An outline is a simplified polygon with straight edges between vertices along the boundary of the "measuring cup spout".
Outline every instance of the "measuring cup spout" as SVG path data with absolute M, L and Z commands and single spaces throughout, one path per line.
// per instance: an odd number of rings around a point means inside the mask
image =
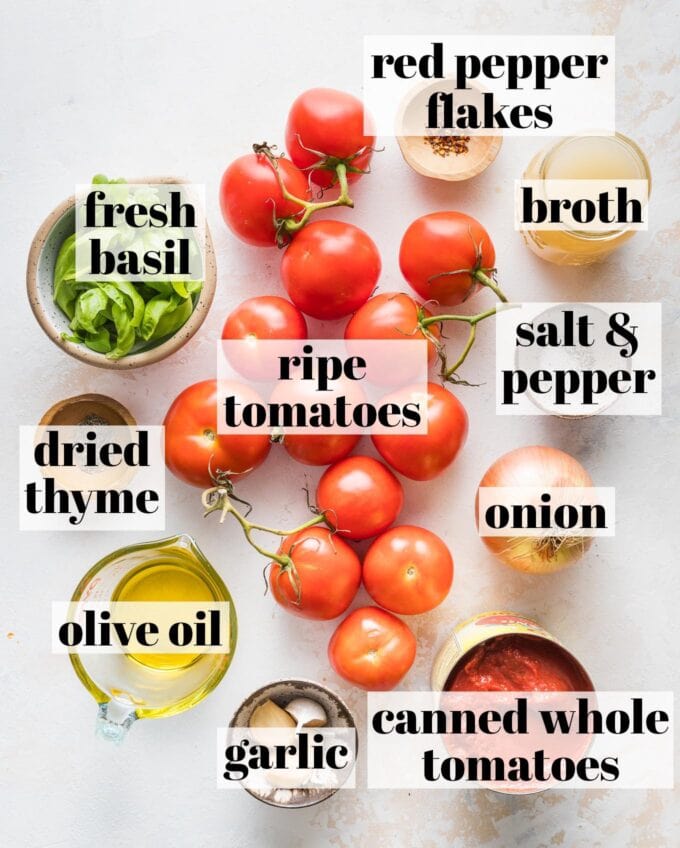
M 122 743 L 130 727 L 138 719 L 135 710 L 110 700 L 110 702 L 100 703 L 96 723 L 95 733 L 98 737 L 118 744 Z

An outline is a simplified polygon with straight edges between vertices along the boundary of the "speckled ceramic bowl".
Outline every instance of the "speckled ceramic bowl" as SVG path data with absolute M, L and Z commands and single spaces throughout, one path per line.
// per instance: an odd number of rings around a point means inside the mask
M 158 345 L 145 351 L 125 356 L 118 360 L 107 359 L 105 355 L 91 350 L 84 345 L 63 340 L 61 335 L 69 330 L 68 318 L 53 301 L 53 275 L 57 256 L 63 241 L 75 231 L 75 198 L 71 196 L 57 206 L 38 229 L 30 248 L 27 269 L 27 292 L 31 308 L 38 322 L 48 337 L 66 353 L 83 362 L 106 369 L 125 370 L 145 366 L 162 360 L 182 347 L 197 331 L 205 319 L 214 297 L 216 285 L 216 261 L 209 229 L 206 222 L 205 277 L 202 289 L 191 315 L 184 325 L 170 338 Z M 163 177 L 148 177 L 130 180 L 131 183 L 174 184 L 187 182 L 179 178 L 167 176 Z
M 271 700 L 283 708 L 295 698 L 308 698 L 317 702 L 326 712 L 329 727 L 343 727 L 355 729 L 355 751 L 358 744 L 355 719 L 347 706 L 335 693 L 318 683 L 303 679 L 287 679 L 270 683 L 253 692 L 243 701 L 234 714 L 229 724 L 231 728 L 248 727 L 251 716 L 255 709 L 266 701 Z M 287 808 L 300 808 L 312 806 L 325 800 L 337 792 L 338 788 L 321 788 L 288 790 L 285 801 L 280 801 L 269 795 L 256 791 L 244 786 L 245 790 L 254 797 L 272 806 Z

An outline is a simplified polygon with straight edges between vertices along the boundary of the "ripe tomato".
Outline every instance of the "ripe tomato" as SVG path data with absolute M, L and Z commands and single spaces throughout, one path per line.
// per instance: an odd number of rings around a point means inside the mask
M 357 593 L 361 580 L 361 565 L 358 557 L 348 544 L 336 536 L 326 527 L 314 526 L 284 539 L 279 549 L 278 554 L 287 554 L 293 559 L 299 580 L 300 600 L 298 604 L 294 579 L 275 562 L 270 565 L 269 581 L 272 592 L 277 602 L 290 612 L 301 617 L 323 620 L 335 618 L 345 612 Z
M 425 613 L 435 608 L 445 599 L 452 585 L 454 569 L 453 559 L 447 546 L 437 535 L 421 527 L 405 525 L 391 528 L 376 539 L 367 551 L 363 565 L 363 579 L 366 590 L 376 603 L 392 612 L 406 615 Z
M 283 445 L 288 454 L 295 460 L 305 465 L 316 466 L 328 465 L 345 458 L 354 448 L 361 438 L 361 434 L 289 434 L 284 437 Z
M 415 300 L 406 294 L 397 292 L 376 294 L 356 311 L 347 324 L 344 335 L 346 340 L 372 339 L 376 340 L 391 339 L 399 340 L 408 339 L 423 340 L 424 336 L 418 328 L 418 313 L 421 308 L 426 318 L 433 314 L 424 307 L 419 307 Z M 431 364 L 436 359 L 437 351 L 435 343 L 428 339 L 428 360 Z M 429 332 L 437 341 L 440 337 L 440 331 L 437 323 L 429 326 Z
M 276 230 L 274 219 L 294 216 L 302 211 L 301 206 L 283 198 L 274 169 L 264 154 L 249 153 L 236 159 L 225 171 L 221 180 L 219 197 L 223 220 L 236 236 L 247 243 L 258 246 L 276 246 Z M 308 182 L 306 176 L 287 159 L 281 158 L 277 164 L 287 190 L 293 195 L 302 199 L 308 199 Z
M 386 462 L 393 468 L 408 478 L 419 481 L 432 479 L 442 473 L 453 461 L 466 440 L 468 429 L 468 418 L 464 407 L 456 397 L 441 386 L 430 382 L 427 386 L 427 410 L 428 430 L 426 434 L 413 434 L 403 433 L 387 434 L 375 433 L 371 437 L 376 448 Z M 409 395 L 416 401 L 418 392 L 405 389 L 398 393 L 401 403 L 407 403 Z
M 416 640 L 408 626 L 394 615 L 376 607 L 369 606 L 354 610 L 340 623 L 332 636 L 328 648 L 329 660 L 336 673 L 350 682 L 365 689 L 378 691 L 392 689 L 399 683 L 411 667 L 416 656 Z
M 301 311 L 318 319 L 337 319 L 352 313 L 365 303 L 376 286 L 381 270 L 381 259 L 376 245 L 364 231 L 348 223 L 331 220 L 323 220 L 310 223 L 299 232 L 285 251 L 281 265 L 281 276 L 289 297 Z
M 307 325 L 304 317 L 294 305 L 282 297 L 264 295 L 245 300 L 230 313 L 225 322 L 222 332 L 222 340 L 258 339 L 291 339 L 302 340 L 308 337 Z
M 348 93 L 326 88 L 315 88 L 304 92 L 294 101 L 289 114 L 286 129 L 286 147 L 293 162 L 299 169 L 310 169 L 311 180 L 319 187 L 326 188 L 335 183 L 335 170 L 311 169 L 318 161 L 328 158 L 345 161 L 348 165 L 361 171 L 367 170 L 373 151 L 375 135 L 364 135 L 364 109 L 361 100 Z M 349 171 L 347 175 L 349 183 L 358 180 L 363 174 Z
M 425 300 L 433 300 L 443 305 L 455 305 L 461 303 L 476 292 L 481 286 L 469 271 L 480 268 L 488 274 L 495 264 L 495 252 L 493 244 L 485 228 L 473 217 L 454 211 L 441 211 L 428 214 L 417 219 L 408 227 L 402 239 L 399 256 L 399 262 L 402 273 L 412 288 Z
M 316 493 L 316 504 L 318 509 L 326 513 L 327 520 L 335 527 L 340 535 L 356 540 L 366 539 L 381 533 L 395 521 L 403 505 L 403 489 L 395 475 L 384 465 L 371 457 L 353 456 L 340 461 L 329 467 L 320 478 Z
M 170 407 L 165 417 L 165 457 L 167 467 L 173 474 L 189 484 L 206 488 L 214 485 L 209 472 L 209 466 L 214 471 L 230 471 L 234 475 L 243 478 L 262 463 L 268 455 L 271 446 L 268 435 L 257 433 L 251 435 L 241 434 L 217 434 L 217 413 L 218 389 L 216 380 L 207 380 L 193 384 L 180 393 Z M 245 386 L 230 384 L 229 391 L 241 399 L 241 403 L 248 403 L 258 399 L 256 393 Z
M 225 352 L 233 368 L 240 374 L 254 381 L 276 381 L 279 373 L 278 355 L 295 354 L 295 350 L 272 351 L 267 345 L 259 344 L 260 340 L 270 341 L 305 340 L 308 334 L 307 325 L 303 315 L 294 305 L 282 297 L 272 296 L 260 296 L 246 300 L 234 309 L 227 318 L 222 331 L 222 339 L 228 341 L 246 341 L 245 345 L 225 346 Z
M 270 402 L 296 411 L 290 416 L 291 425 L 285 426 L 286 415 L 282 415 L 284 422 L 279 422 L 282 443 L 285 449 L 292 458 L 304 464 L 317 466 L 330 464 L 344 458 L 351 452 L 361 438 L 361 433 L 321 433 L 317 430 L 307 429 L 301 432 L 290 432 L 298 427 L 296 422 L 304 420 L 308 422 L 320 417 L 317 412 L 320 396 L 315 380 L 303 379 L 303 371 L 299 368 L 292 368 L 290 380 L 279 380 L 271 395 Z M 343 375 L 337 380 L 329 381 L 328 389 L 323 392 L 323 402 L 332 405 L 338 398 L 345 398 L 348 409 L 355 408 L 359 404 L 365 402 L 366 398 L 359 382 L 350 380 Z M 304 415 L 297 413 L 301 409 Z

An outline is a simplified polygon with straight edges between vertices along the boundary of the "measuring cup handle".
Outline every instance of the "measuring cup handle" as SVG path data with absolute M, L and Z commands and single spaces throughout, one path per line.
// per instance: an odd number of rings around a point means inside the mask
M 137 718 L 135 711 L 114 702 L 100 703 L 96 723 L 95 733 L 98 737 L 119 744 L 123 741 L 130 727 Z

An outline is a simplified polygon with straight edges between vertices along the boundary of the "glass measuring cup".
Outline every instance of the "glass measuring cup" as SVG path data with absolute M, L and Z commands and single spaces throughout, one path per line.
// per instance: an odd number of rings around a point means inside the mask
M 174 537 L 118 549 L 96 563 L 80 581 L 71 599 L 70 616 L 75 619 L 85 602 L 106 602 L 134 599 L 128 597 L 131 585 L 136 588 L 138 601 L 211 601 L 227 603 L 229 607 L 229 653 L 179 654 L 170 663 L 165 655 L 150 655 L 150 660 L 133 654 L 73 652 L 68 654 L 78 678 L 98 703 L 97 735 L 119 743 L 136 719 L 167 717 L 191 708 L 202 700 L 218 685 L 230 665 L 236 644 L 237 620 L 233 602 L 226 586 L 190 536 L 182 534 Z

